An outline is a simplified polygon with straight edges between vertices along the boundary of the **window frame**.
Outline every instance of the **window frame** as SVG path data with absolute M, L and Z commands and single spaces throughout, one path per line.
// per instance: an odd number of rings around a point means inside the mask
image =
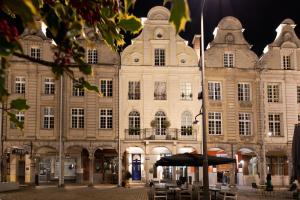
M 84 97 L 85 95 L 85 89 L 83 88 L 76 88 L 75 85 L 80 83 L 78 82 L 80 81 L 74 80 L 73 79 L 72 86 L 72 96 L 75 97 Z
M 23 111 L 15 111 L 14 113 L 16 117 L 16 119 L 20 122 L 24 124 L 25 122 L 25 112 Z M 15 123 L 13 122 L 10 123 L 10 127 L 11 129 L 15 129 L 17 128 Z
M 226 68 L 234 68 L 234 67 L 235 63 L 234 65 L 235 60 L 234 53 L 230 52 L 224 52 L 223 57 L 223 66 Z
M 102 95 L 102 97 L 113 97 L 113 79 L 100 79 L 100 91 Z
M 159 67 L 167 66 L 166 65 L 166 50 L 163 48 L 155 48 L 154 51 L 154 66 Z
M 111 108 L 100 108 L 99 111 L 99 129 L 102 129 L 109 130 L 113 129 L 113 109 Z M 106 112 L 102 114 L 102 111 L 104 111 Z M 102 123 L 103 121 L 104 123 L 104 124 Z M 105 126 L 102 126 L 103 125 Z
M 239 82 L 238 85 L 238 101 L 241 102 L 250 102 L 251 100 L 251 84 L 249 83 L 243 82 Z M 245 86 L 249 86 L 248 88 Z
M 154 100 L 167 100 L 167 82 L 165 81 L 155 81 L 154 84 Z
M 90 48 L 88 49 L 87 50 L 87 63 L 90 64 L 98 64 L 98 49 L 96 48 Z
M 268 83 L 267 86 L 267 99 L 268 103 L 279 103 L 281 100 L 281 84 L 279 83 Z
M 192 83 L 190 82 L 180 82 L 180 99 L 184 101 L 191 101 L 193 100 L 192 96 L 193 98 Z
M 282 69 L 287 70 L 292 70 L 291 57 L 290 55 L 282 55 Z
M 44 80 L 44 94 L 47 95 L 51 95 L 55 94 L 55 78 L 51 77 L 45 77 Z
M 214 112 L 208 112 L 208 135 L 223 135 L 222 128 L 222 114 L 221 112 L 217 112 L 213 111 Z M 217 116 L 218 115 L 220 116 Z
M 41 60 L 41 48 L 36 46 L 32 46 L 31 48 L 30 46 L 30 57 L 33 58 L 37 60 Z
M 270 137 L 281 137 L 283 136 L 282 129 L 283 131 L 282 122 L 282 114 L 280 113 L 268 113 L 268 129 L 271 134 Z M 269 119 L 272 117 L 274 119 Z M 278 119 L 279 116 L 279 121 Z
M 71 108 L 71 128 L 74 129 L 83 129 L 85 126 L 85 115 L 84 108 Z M 76 111 L 76 113 L 72 112 L 75 111 Z
M 18 94 L 25 94 L 26 92 L 26 77 L 24 76 L 15 76 L 14 87 L 15 85 L 15 93 Z
M 141 98 L 141 92 L 140 81 L 129 81 L 128 84 L 128 100 L 140 100 Z
M 207 83 L 208 89 L 208 99 L 214 101 L 221 101 L 222 99 L 222 86 L 221 82 L 215 81 L 208 81 L 208 85 Z M 215 87 L 218 85 L 219 85 L 219 88 Z
M 242 136 L 251 136 L 252 134 L 252 117 L 251 113 L 248 113 L 244 112 L 242 113 L 238 113 L 238 116 L 239 120 L 238 118 L 239 128 L 239 135 Z
M 193 120 L 192 113 L 188 111 L 184 111 L 181 115 L 181 136 L 192 136 L 193 134 L 193 128 L 192 130 Z
M 45 129 L 54 129 L 54 108 L 52 107 L 44 107 L 43 110 L 43 123 L 42 128 Z

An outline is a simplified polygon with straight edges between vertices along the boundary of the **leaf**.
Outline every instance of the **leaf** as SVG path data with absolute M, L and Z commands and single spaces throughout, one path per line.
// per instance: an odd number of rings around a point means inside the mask
M 88 90 L 97 92 L 98 94 L 99 92 L 99 90 L 97 86 L 93 85 L 92 86 L 89 82 L 85 81 L 85 80 L 82 76 L 79 80 L 79 82 L 82 86 Z
M 125 13 L 126 12 L 127 14 L 129 7 L 130 9 L 130 6 L 135 4 L 135 0 L 124 0 Z
M 12 100 L 10 104 L 11 109 L 21 110 L 25 110 L 29 109 L 29 107 L 26 103 L 26 100 L 24 99 L 14 99 L 16 100 Z
M 14 113 L 8 112 L 7 113 L 10 118 L 10 120 L 16 127 L 21 129 L 22 131 L 24 128 L 24 123 L 19 121 L 16 117 L 16 115 Z
M 141 29 L 142 27 L 141 20 L 138 18 L 132 15 L 121 15 L 119 21 L 117 25 L 125 31 L 128 31 L 134 34 L 138 33 Z
M 15 14 L 16 14 L 21 17 L 22 20 L 25 25 L 32 28 L 36 28 L 35 18 L 40 16 L 36 8 L 31 0 L 3 0 L 3 4 Z
M 75 62 L 79 64 L 79 70 L 85 74 L 87 75 L 91 75 L 92 73 L 92 69 L 91 65 L 88 64 L 84 62 L 81 58 L 77 57 L 74 57 Z
M 169 20 L 175 27 L 177 33 L 183 30 L 184 30 L 186 22 L 190 21 L 190 14 L 187 2 L 187 0 L 172 0 L 171 13 L 170 19 Z M 166 3 L 170 1 L 171 0 L 164 0 L 164 3 Z

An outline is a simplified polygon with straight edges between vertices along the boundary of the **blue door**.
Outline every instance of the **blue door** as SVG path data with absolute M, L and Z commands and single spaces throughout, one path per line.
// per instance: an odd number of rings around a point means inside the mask
M 141 180 L 141 154 L 132 154 L 132 180 Z

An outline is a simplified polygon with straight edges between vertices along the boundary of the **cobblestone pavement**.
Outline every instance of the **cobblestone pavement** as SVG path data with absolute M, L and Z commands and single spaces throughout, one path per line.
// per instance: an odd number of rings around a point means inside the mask
M 118 188 L 114 186 L 110 185 L 103 185 L 99 186 L 92 187 L 82 186 L 67 186 L 64 188 L 58 188 L 55 186 L 39 186 L 35 188 L 27 188 L 17 191 L 12 192 L 0 193 L 0 200 L 147 200 L 147 193 L 150 188 L 142 187 L 122 188 Z M 250 190 L 239 190 L 238 200 L 273 200 L 271 199 L 280 200 L 291 199 L 291 195 L 285 192 L 281 191 L 277 191 L 271 194 L 264 194 Z

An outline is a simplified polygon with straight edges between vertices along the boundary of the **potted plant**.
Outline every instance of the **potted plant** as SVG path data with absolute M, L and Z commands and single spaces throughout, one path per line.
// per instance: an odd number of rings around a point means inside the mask
M 126 171 L 124 174 L 125 183 L 123 180 L 122 185 L 124 187 L 129 187 L 129 180 L 132 176 L 130 172 L 127 170 Z

